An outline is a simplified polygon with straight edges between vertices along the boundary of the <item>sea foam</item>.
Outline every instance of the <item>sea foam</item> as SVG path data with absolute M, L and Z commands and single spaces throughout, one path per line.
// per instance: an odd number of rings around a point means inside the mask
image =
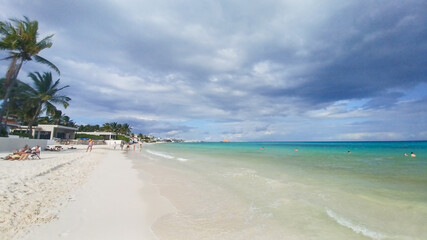
M 377 239 L 379 240 L 389 238 L 389 237 L 381 233 L 376 232 L 365 227 L 354 224 L 353 222 L 345 218 L 340 216 L 331 210 L 330 209 L 326 209 L 326 211 L 327 215 L 337 222 L 339 224 L 345 227 L 349 228 L 355 232 L 363 235 L 372 239 Z
M 170 155 L 158 152 L 154 152 L 154 151 L 147 150 L 147 152 L 153 155 L 155 155 L 163 158 L 170 159 L 174 159 L 175 157 Z
M 182 162 L 188 161 L 189 160 L 184 158 L 178 157 L 177 157 L 167 154 L 159 152 L 152 151 L 150 150 L 146 150 L 146 152 L 150 153 L 150 154 L 158 156 L 163 158 L 170 159 L 175 159 Z

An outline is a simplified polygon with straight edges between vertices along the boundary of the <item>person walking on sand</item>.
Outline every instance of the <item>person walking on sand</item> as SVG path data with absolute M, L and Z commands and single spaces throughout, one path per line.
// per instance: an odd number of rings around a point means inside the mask
M 113 146 L 114 150 L 116 150 L 117 145 L 116 141 L 114 141 Z
M 89 153 L 90 152 L 92 151 L 93 143 L 94 145 L 94 140 L 90 139 L 89 138 L 88 145 L 86 152 L 88 152 L 89 148 L 90 149 Z
M 122 151 L 123 151 L 124 143 L 122 140 L 120 144 L 121 150 Z

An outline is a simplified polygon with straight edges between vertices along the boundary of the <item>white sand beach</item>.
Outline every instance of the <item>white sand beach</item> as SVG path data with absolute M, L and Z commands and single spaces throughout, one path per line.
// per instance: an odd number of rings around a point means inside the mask
M 12 161 L 0 160 L 0 239 L 149 239 L 156 239 L 151 230 L 151 225 L 162 215 L 174 210 L 167 200 L 160 195 L 156 187 L 150 184 L 150 176 L 138 176 L 137 170 L 133 168 L 132 161 L 126 157 L 126 153 L 119 150 L 113 150 L 103 146 L 95 146 L 93 152 L 85 153 L 85 146 L 79 146 L 76 150 L 66 150 L 58 152 L 41 152 L 42 159 L 38 160 Z M 3 152 L 0 156 L 7 156 Z

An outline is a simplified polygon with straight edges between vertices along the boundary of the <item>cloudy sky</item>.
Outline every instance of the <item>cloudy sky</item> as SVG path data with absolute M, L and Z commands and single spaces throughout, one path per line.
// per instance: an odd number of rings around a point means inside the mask
M 46 0 L 42 1 L 18 0 L 0 0 L 0 21 L 26 16 L 39 22 L 40 38 L 54 33 L 53 47 L 40 53 L 61 69 L 61 83 L 71 85 L 65 93 L 73 99 L 65 111 L 77 124 L 100 124 L 113 121 L 131 124 L 135 133 L 152 134 L 156 136 L 215 141 L 224 139 L 235 141 L 280 140 L 419 140 L 427 138 L 427 0 L 378 0 L 374 1 L 352 0 L 268 0 L 258 1 L 236 0 L 68 0 Z M 40 64 L 26 63 L 19 76 L 21 80 L 29 82 L 27 75 L 32 71 L 52 71 Z M 2 60 L 0 64 L 0 71 L 5 73 L 9 62 Z

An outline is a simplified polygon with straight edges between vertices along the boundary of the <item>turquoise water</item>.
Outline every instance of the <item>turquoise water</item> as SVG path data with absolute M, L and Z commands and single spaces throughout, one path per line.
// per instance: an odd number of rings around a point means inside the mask
M 160 219 L 152 229 L 162 239 L 427 239 L 427 231 L 424 225 L 427 221 L 427 142 L 252 142 L 250 143 L 178 143 L 150 145 L 144 148 L 143 155 L 139 159 L 142 169 L 156 177 L 152 181 L 159 186 L 160 191 L 178 210 L 176 214 Z M 417 157 L 403 156 L 412 152 L 416 153 Z

